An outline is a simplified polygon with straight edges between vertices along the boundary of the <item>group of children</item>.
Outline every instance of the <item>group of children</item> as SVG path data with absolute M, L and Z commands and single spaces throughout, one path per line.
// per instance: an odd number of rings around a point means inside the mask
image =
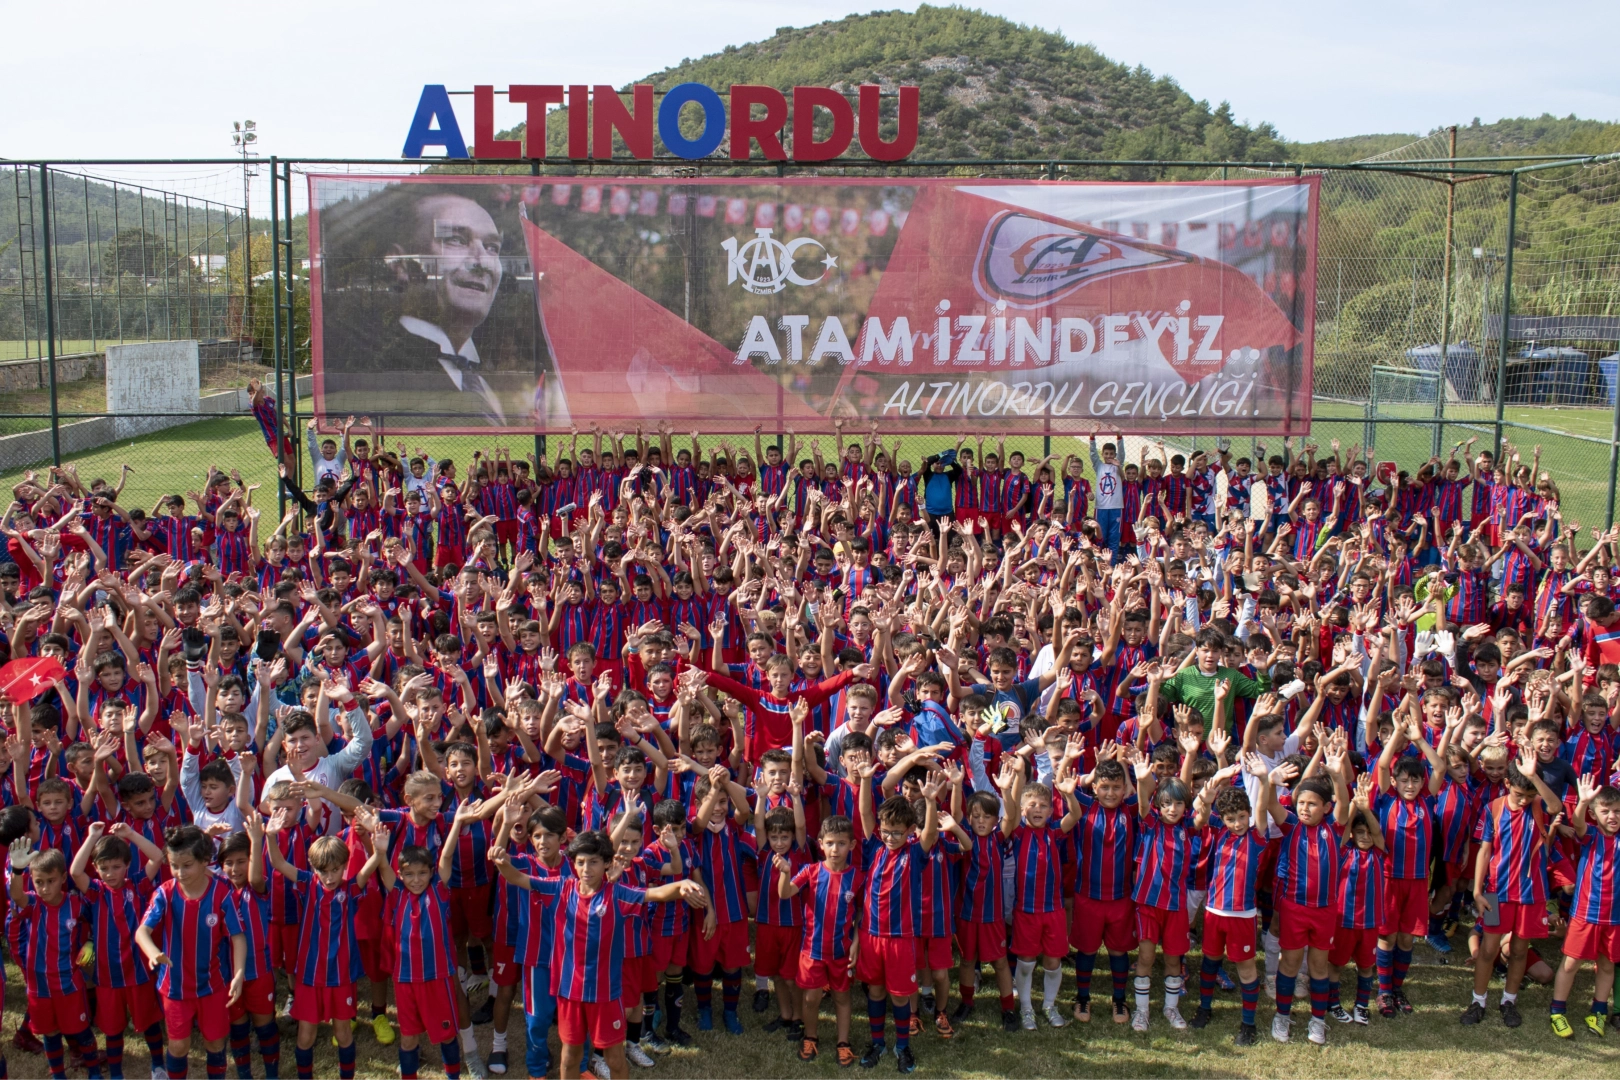
M 1511 450 L 1369 478 L 1365 456 L 1286 446 L 1261 477 L 1225 449 L 1123 466 L 1124 439 L 1039 463 L 959 442 L 912 472 L 873 432 L 848 444 L 838 424 L 836 462 L 766 447 L 593 435 L 553 461 L 478 453 L 464 485 L 453 463 L 353 439 L 309 440 L 312 493 L 293 484 L 294 440 L 261 387 L 254 402 L 296 508 L 264 539 L 251 485 L 225 474 L 144 514 L 118 506 L 119 489 L 63 467 L 14 486 L 0 617 L 12 658 L 39 658 L 40 694 L 5 706 L 0 841 L 9 845 L 7 938 L 29 994 L 16 1045 L 43 1049 L 52 1073 L 121 1076 L 127 1027 L 146 1039 L 153 1076 L 185 1077 L 194 1038 L 211 1077 L 279 1074 L 282 1017 L 294 1021 L 297 1074 L 309 1077 L 327 1023 L 342 1077 L 355 1075 L 359 1019 L 411 1079 L 429 1042 L 448 1076 L 506 1074 L 513 1014 L 520 1013 L 527 1075 L 578 1075 L 623 1076 L 709 1030 L 791 1038 L 800 1060 L 915 1070 L 918 1039 L 973 1038 L 981 979 L 993 977 L 1003 1032 L 1103 1022 L 1204 1029 L 1235 990 L 1235 1043 L 1255 1045 L 1264 993 L 1274 1040 L 1295 1039 L 1296 995 L 1307 1040 L 1412 1013 L 1406 982 L 1415 947 L 1471 953 L 1473 992 L 1459 1020 L 1518 1026 L 1524 979 L 1551 984 L 1551 1031 L 1574 1037 L 1567 1004 L 1584 965 L 1595 970 L 1587 1030 L 1605 1035 L 1619 950 L 1620 624 L 1612 581 L 1620 536 L 1563 521 L 1551 482 Z M 867 1039 L 853 1033 L 856 987 L 864 988 Z M 1561 934 L 1562 961 L 1536 950 Z

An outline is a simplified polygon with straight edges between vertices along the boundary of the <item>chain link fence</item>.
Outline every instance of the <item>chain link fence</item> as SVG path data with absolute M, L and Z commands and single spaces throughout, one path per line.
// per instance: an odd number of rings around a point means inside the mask
M 1287 167 L 1321 175 L 1316 295 L 1313 444 L 1369 447 L 1374 458 L 1410 468 L 1473 439 L 1473 452 L 1503 441 L 1528 464 L 1535 459 L 1560 489 L 1566 519 L 1599 526 L 1613 518 L 1615 401 L 1620 335 L 1620 159 L 1531 163 L 1455 158 L 1447 131 L 1350 167 Z M 0 163 L 0 469 L 11 474 L 61 461 L 84 478 L 124 484 L 126 505 L 148 507 L 157 497 L 196 488 L 212 468 L 240 471 L 263 508 L 275 505 L 275 472 L 258 425 L 245 411 L 248 379 L 273 382 L 277 354 L 285 371 L 307 375 L 309 330 L 303 170 L 342 171 L 343 163 L 283 163 L 275 182 L 262 170 L 245 179 L 241 166 L 70 168 Z M 196 415 L 154 418 L 165 430 L 117 440 L 104 379 L 107 344 L 172 339 L 199 341 L 200 406 Z M 1209 177 L 1209 168 L 1183 163 L 987 163 L 974 175 L 1160 179 Z M 473 450 L 496 450 L 494 439 L 407 437 L 403 446 L 471 465 Z M 1030 460 L 1085 451 L 1072 439 L 1007 441 Z M 899 455 L 914 464 L 954 436 L 906 436 Z M 533 166 L 436 166 L 459 172 L 531 173 Z M 417 172 L 422 166 L 353 164 L 355 172 Z M 520 459 L 542 442 L 498 442 Z M 1274 175 L 1231 165 L 1213 176 Z M 917 174 L 961 174 L 959 166 L 916 169 Z M 1128 439 L 1131 458 L 1151 435 Z M 822 454 L 833 457 L 834 438 L 822 435 Z M 46 358 L 54 337 L 55 380 Z

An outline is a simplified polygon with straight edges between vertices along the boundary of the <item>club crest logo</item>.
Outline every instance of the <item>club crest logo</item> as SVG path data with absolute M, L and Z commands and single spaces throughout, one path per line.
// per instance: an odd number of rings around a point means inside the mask
M 772 228 L 756 228 L 754 238 L 739 245 L 737 238 L 727 238 L 721 243 L 727 259 L 727 285 L 741 282 L 743 290 L 754 295 L 770 295 L 783 291 L 789 283 L 798 286 L 813 286 L 825 280 L 837 264 L 837 258 L 828 252 L 819 241 L 811 237 L 800 237 L 784 243 L 774 238 Z M 819 261 L 823 271 L 814 277 L 807 277 L 798 271 L 797 260 L 813 256 L 819 250 L 823 256 Z
M 1040 305 L 1061 298 L 1084 285 L 1116 275 L 1143 271 L 1161 265 L 1192 262 L 1195 257 L 1177 250 L 1077 224 L 1057 223 L 1015 211 L 1004 211 L 994 216 L 986 227 L 975 266 L 975 285 L 982 296 L 991 301 L 1004 300 L 1013 305 Z
M 217 914 L 213 914 L 211 913 L 205 917 L 205 925 L 212 929 L 218 926 L 219 922 L 219 918 Z

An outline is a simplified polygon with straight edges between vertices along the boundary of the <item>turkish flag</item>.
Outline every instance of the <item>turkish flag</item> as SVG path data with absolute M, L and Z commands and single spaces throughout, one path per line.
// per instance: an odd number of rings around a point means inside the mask
M 34 700 L 50 689 L 55 681 L 65 678 L 66 670 L 58 660 L 50 657 L 34 657 L 10 661 L 0 668 L 0 696 L 13 703 L 20 703 Z

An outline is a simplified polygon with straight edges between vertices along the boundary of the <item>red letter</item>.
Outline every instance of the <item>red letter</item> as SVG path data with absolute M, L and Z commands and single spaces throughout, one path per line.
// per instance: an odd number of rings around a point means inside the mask
M 568 86 L 568 156 L 572 159 L 581 160 L 590 158 L 589 143 L 590 124 L 589 86 L 574 84 Z
M 474 144 L 471 150 L 472 157 L 495 158 L 516 158 L 520 156 L 521 146 L 517 140 L 500 140 L 495 138 L 494 131 L 493 103 L 494 93 L 492 85 L 474 86 Z
M 623 139 L 633 159 L 651 159 L 653 155 L 654 108 L 654 89 L 649 83 L 633 86 L 633 111 L 627 110 L 614 87 L 607 85 L 597 85 L 593 90 L 592 157 L 598 160 L 610 159 L 613 155 L 613 134 L 615 129 Z
M 564 89 L 562 85 L 511 85 L 508 92 L 510 102 L 525 104 L 527 108 L 525 140 L 526 157 L 541 158 L 547 156 L 547 106 L 564 102 Z
M 821 161 L 836 158 L 848 148 L 854 135 L 855 123 L 854 111 L 845 97 L 836 90 L 820 87 L 796 86 L 793 90 L 793 160 L 798 161 Z M 815 137 L 815 107 L 824 108 L 830 113 L 833 121 L 831 136 L 825 142 L 817 143 Z
M 880 86 L 864 83 L 859 89 L 859 137 L 862 148 L 871 159 L 882 161 L 898 161 L 908 156 L 915 147 L 917 141 L 920 104 L 919 88 L 915 86 L 900 86 L 896 137 L 892 142 L 884 143 L 880 136 Z
M 751 141 L 757 140 L 766 160 L 786 160 L 787 156 L 781 140 L 781 133 L 789 116 L 786 97 L 773 87 L 750 85 L 733 85 L 730 90 L 730 155 L 733 160 L 748 160 L 751 152 Z M 757 103 L 765 107 L 765 116 L 757 121 L 751 117 L 751 107 Z

